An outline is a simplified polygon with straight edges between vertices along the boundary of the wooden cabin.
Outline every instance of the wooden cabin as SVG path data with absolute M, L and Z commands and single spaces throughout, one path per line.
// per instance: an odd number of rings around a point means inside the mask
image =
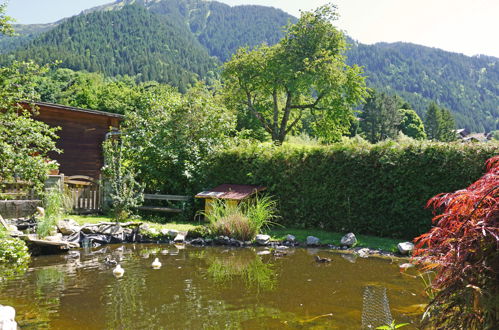
M 206 191 L 203 191 L 195 195 L 195 198 L 205 199 L 205 212 L 208 213 L 211 209 L 211 204 L 216 200 L 226 200 L 229 205 L 237 205 L 242 201 L 250 198 L 254 196 L 258 193 L 267 189 L 263 186 L 249 185 L 223 184 L 216 187 Z
M 42 102 L 35 102 L 38 109 L 38 114 L 33 118 L 43 122 L 52 127 L 58 126 L 62 129 L 55 133 L 60 137 L 57 141 L 57 147 L 63 151 L 61 154 L 54 153 L 49 154 L 50 158 L 55 160 L 60 164 L 59 168 L 60 172 L 67 176 L 81 175 L 90 177 L 95 179 L 99 178 L 101 169 L 104 164 L 102 144 L 106 137 L 112 128 L 117 129 L 124 117 L 123 115 L 101 111 L 85 109 L 61 105 Z

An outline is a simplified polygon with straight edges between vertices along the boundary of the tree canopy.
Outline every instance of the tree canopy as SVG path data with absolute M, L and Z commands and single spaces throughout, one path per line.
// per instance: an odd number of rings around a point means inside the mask
M 436 103 L 432 102 L 428 107 L 425 118 L 425 122 L 426 132 L 429 139 L 447 142 L 456 140 L 455 125 L 454 120 L 449 110 L 444 108 L 439 107 Z
M 297 23 L 288 26 L 285 37 L 274 46 L 262 45 L 253 49 L 241 48 L 223 68 L 223 75 L 228 93 L 237 103 L 242 104 L 257 118 L 260 124 L 271 136 L 272 140 L 279 143 L 283 142 L 286 136 L 300 121 L 305 112 L 311 113 L 316 119 L 316 134 L 329 140 L 339 137 L 348 127 L 352 113 L 352 107 L 363 99 L 366 94 L 366 89 L 361 67 L 346 65 L 344 53 L 346 46 L 344 35 L 333 26 L 332 22 L 337 16 L 334 6 L 323 6 L 312 12 L 304 12 Z

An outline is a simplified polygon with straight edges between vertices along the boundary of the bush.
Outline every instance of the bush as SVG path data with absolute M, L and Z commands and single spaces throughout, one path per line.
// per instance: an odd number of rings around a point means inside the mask
M 5 279 L 10 277 L 18 273 L 21 273 L 26 270 L 30 257 L 27 246 L 26 246 L 25 242 L 17 238 L 13 238 L 7 235 L 7 234 L 4 230 L 0 228 L 0 283 Z
M 45 209 L 45 217 L 39 221 L 36 227 L 36 233 L 41 237 L 45 237 L 53 234 L 55 226 L 57 225 L 57 221 L 61 218 L 64 212 L 64 200 L 65 198 L 61 191 L 57 189 L 48 189 L 45 193 L 43 200 L 43 206 Z
M 406 141 L 398 143 L 387 141 L 373 145 L 365 142 L 354 140 L 327 146 L 305 146 L 258 144 L 240 147 L 212 154 L 210 160 L 203 170 L 203 180 L 197 183 L 200 192 L 205 187 L 215 186 L 223 183 L 254 184 L 268 186 L 268 192 L 279 200 L 280 224 L 301 228 L 320 228 L 338 232 L 354 232 L 379 236 L 411 239 L 429 230 L 431 223 L 431 212 L 423 207 L 430 197 L 444 191 L 452 191 L 468 185 L 482 175 L 484 170 L 483 163 L 497 152 L 498 143 L 471 144 Z
M 431 301 L 425 314 L 432 325 L 438 328 L 459 329 L 492 329 L 499 321 L 498 299 L 499 287 L 497 280 L 499 260 L 499 155 L 488 160 L 488 172 L 468 188 L 451 193 L 437 195 L 427 203 L 439 213 L 432 220 L 438 224 L 427 233 L 418 237 L 414 256 L 418 256 L 418 262 L 428 269 L 436 269 L 438 272 L 431 286 L 438 291 Z
M 271 219 L 275 217 L 275 202 L 269 197 L 265 196 L 263 197 L 258 197 L 253 200 L 234 205 L 221 200 L 215 200 L 211 205 L 210 211 L 203 213 L 210 223 L 209 227 L 213 235 L 221 236 L 226 236 L 244 241 L 253 240 L 260 230 L 271 223 Z

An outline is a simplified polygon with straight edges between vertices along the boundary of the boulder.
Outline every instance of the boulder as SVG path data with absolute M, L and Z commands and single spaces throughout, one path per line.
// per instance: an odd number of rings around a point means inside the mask
M 36 210 L 35 217 L 44 218 L 45 216 L 45 211 L 43 207 L 38 206 L 37 208 L 36 206 Z
M 63 241 L 63 235 L 61 233 L 57 233 L 54 235 L 46 236 L 43 240 L 55 242 L 59 242 Z
M 286 237 L 285 241 L 287 242 L 294 243 L 296 242 L 296 237 L 294 235 L 288 234 Z
M 368 258 L 370 254 L 370 250 L 367 248 L 363 248 L 356 251 L 356 253 L 357 255 L 362 258 Z
M 178 233 L 174 239 L 174 242 L 179 243 L 181 243 L 185 241 L 185 234 L 181 233 Z
M 66 219 L 58 221 L 57 225 L 58 231 L 64 235 L 72 235 L 79 232 L 82 228 L 72 219 Z
M 175 238 L 179 233 L 179 231 L 177 230 L 171 229 L 167 229 L 167 235 L 171 237 L 171 238 Z
M 414 248 L 414 244 L 410 242 L 400 242 L 402 243 L 398 243 L 397 247 L 400 253 L 404 255 L 407 255 L 411 253 Z
M 260 245 L 266 245 L 268 244 L 270 240 L 270 236 L 265 234 L 258 234 L 257 236 L 256 234 L 255 242 Z
M 163 236 L 170 236 L 169 234 L 169 230 L 165 228 L 163 228 L 160 230 L 160 234 Z
M 192 245 L 205 245 L 205 240 L 202 238 L 196 238 L 190 241 L 191 246 Z
M 357 240 L 354 234 L 353 233 L 349 233 L 347 234 L 341 238 L 340 243 L 341 246 L 344 246 L 351 247 L 357 244 Z
M 0 329 L 5 330 L 17 330 L 17 324 L 15 320 L 15 317 L 16 313 L 14 308 L 10 306 L 4 306 L 0 305 Z
M 306 243 L 307 245 L 311 246 L 315 246 L 320 244 L 320 239 L 314 236 L 307 236 Z

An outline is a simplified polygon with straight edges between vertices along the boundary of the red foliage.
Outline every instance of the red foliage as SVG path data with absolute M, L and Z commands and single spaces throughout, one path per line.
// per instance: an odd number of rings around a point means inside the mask
M 433 207 L 436 214 L 432 221 L 437 224 L 428 232 L 415 239 L 416 245 L 414 255 L 415 260 L 426 269 L 434 269 L 437 274 L 431 286 L 437 290 L 436 297 L 430 302 L 427 312 L 430 322 L 436 327 L 459 329 L 463 328 L 482 329 L 492 328 L 498 320 L 498 287 L 499 259 L 498 255 L 499 239 L 498 221 L 499 217 L 499 155 L 487 160 L 487 173 L 466 189 L 450 193 L 439 194 L 428 201 L 427 207 Z

